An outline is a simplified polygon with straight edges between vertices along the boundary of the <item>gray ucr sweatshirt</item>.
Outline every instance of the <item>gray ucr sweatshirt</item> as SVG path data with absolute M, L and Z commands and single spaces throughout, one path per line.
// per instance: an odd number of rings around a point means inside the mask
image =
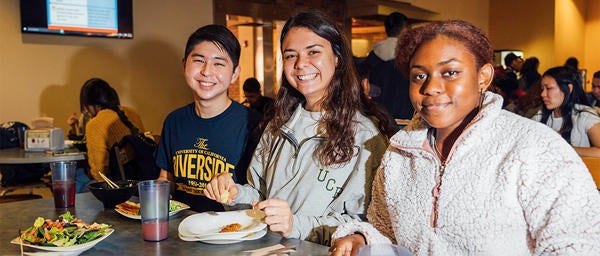
M 370 197 L 372 180 L 388 144 L 387 140 L 370 119 L 359 113 L 355 114 L 355 154 L 351 160 L 343 164 L 332 166 L 322 166 L 316 159 L 314 153 L 324 138 L 316 132 L 321 113 L 309 112 L 299 106 L 290 119 L 277 133 L 265 132 L 255 152 L 248 171 L 248 185 L 238 185 L 239 193 L 233 204 L 247 204 L 270 198 L 276 198 L 286 200 L 290 206 L 293 214 L 293 229 L 290 237 L 303 239 L 329 246 L 331 235 L 339 224 L 364 218 Z

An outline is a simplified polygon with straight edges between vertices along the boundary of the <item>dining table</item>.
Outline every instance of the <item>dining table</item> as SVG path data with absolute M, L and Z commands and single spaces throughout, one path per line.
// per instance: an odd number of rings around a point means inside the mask
M 72 148 L 62 150 L 52 151 L 26 151 L 25 149 L 16 147 L 17 148 L 12 148 L 0 149 L 0 164 L 29 164 L 42 163 L 61 162 L 78 161 L 85 160 L 85 152 L 80 152 L 79 150 Z
M 75 148 L 67 148 L 60 150 L 49 151 L 44 150 L 36 151 L 29 151 L 19 147 L 10 148 L 0 149 L 0 164 L 11 165 L 43 164 L 47 164 L 55 162 L 67 163 L 72 162 L 82 161 L 86 159 L 86 153 L 82 152 Z M 19 200 L 33 198 L 37 198 L 39 195 L 25 194 L 15 194 L 7 196 L 5 194 L 6 192 L 20 188 L 36 186 L 46 186 L 51 187 L 48 181 L 40 180 L 33 182 L 29 182 L 22 184 L 19 183 L 8 186 L 4 186 L 0 183 L 0 199 L 4 200 L 10 197 L 10 200 Z M 30 168 L 13 168 L 12 170 L 26 171 L 31 170 Z
M 75 208 L 59 209 L 54 207 L 53 197 L 0 204 L 0 251 L 0 255 L 21 255 L 20 246 L 10 242 L 17 237 L 19 230 L 23 230 L 33 225 L 34 220 L 38 217 L 55 220 L 68 210 L 74 216 L 81 219 L 87 223 L 104 223 L 110 225 L 114 232 L 81 255 L 116 255 L 120 256 L 135 255 L 211 255 L 218 256 L 253 255 L 247 251 L 263 249 L 267 247 L 282 245 L 286 248 L 293 248 L 293 252 L 283 255 L 329 255 L 327 246 L 322 245 L 298 239 L 285 238 L 277 233 L 269 232 L 261 238 L 254 240 L 243 241 L 231 244 L 212 244 L 196 241 L 183 241 L 178 236 L 178 226 L 185 218 L 197 212 L 188 209 L 181 211 L 169 218 L 168 239 L 157 242 L 143 241 L 141 221 L 129 218 L 120 214 L 113 209 L 105 209 L 102 203 L 94 197 L 90 192 L 76 194 Z

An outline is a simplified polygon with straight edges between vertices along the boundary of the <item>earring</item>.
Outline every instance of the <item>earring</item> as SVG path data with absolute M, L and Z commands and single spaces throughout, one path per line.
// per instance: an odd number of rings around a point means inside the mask
M 484 90 L 482 87 L 480 90 L 480 97 L 479 106 L 478 106 L 480 110 L 481 110 L 483 102 L 484 94 Z

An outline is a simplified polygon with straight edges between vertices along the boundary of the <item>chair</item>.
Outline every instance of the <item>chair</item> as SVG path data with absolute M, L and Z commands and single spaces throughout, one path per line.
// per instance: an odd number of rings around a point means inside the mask
M 126 180 L 127 178 L 125 169 L 125 165 L 131 161 L 135 158 L 135 151 L 131 143 L 126 143 L 125 145 L 121 146 L 114 146 L 113 148 L 116 158 L 116 160 L 121 180 Z
M 592 157 L 582 157 L 582 158 L 588 169 L 593 178 L 594 181 L 598 189 L 600 190 L 600 158 Z
M 156 148 L 156 144 L 151 140 L 147 141 L 140 136 L 134 135 L 127 135 L 119 142 L 112 146 L 109 157 L 109 167 L 111 170 L 110 178 L 125 180 L 143 180 L 158 179 L 161 170 L 156 165 L 154 155 Z

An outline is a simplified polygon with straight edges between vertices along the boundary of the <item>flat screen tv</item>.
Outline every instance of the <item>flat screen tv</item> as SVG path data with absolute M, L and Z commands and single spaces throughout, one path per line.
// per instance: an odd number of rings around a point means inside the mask
M 132 0 L 20 0 L 21 31 L 24 33 L 35 33 L 100 37 L 131 39 L 133 34 Z

